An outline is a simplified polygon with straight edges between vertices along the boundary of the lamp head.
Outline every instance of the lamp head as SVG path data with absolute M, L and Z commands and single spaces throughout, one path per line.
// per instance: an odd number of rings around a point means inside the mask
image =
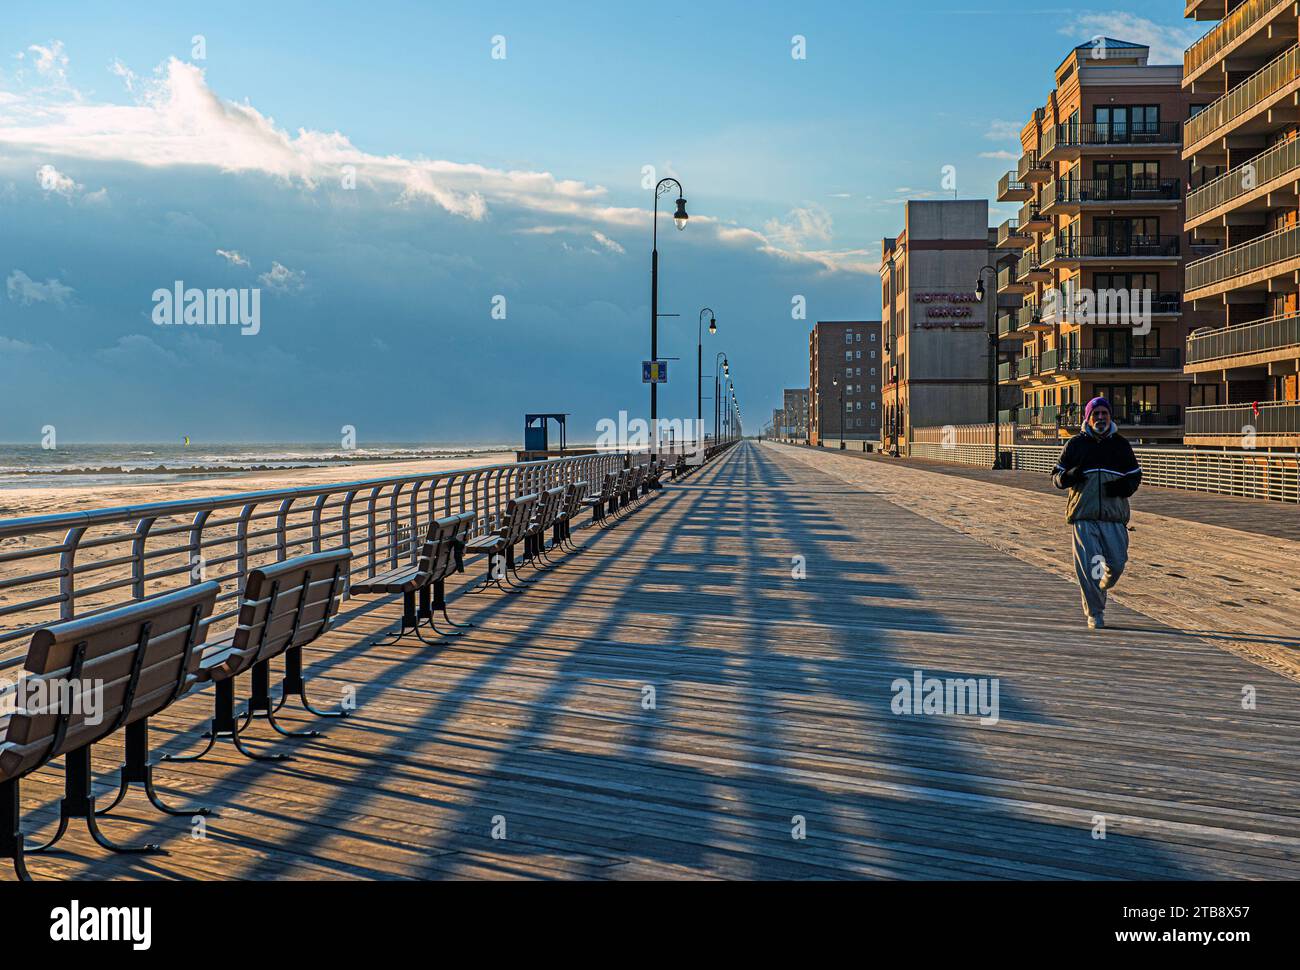
M 686 200 L 680 196 L 676 201 L 676 210 L 673 217 L 678 231 L 685 229 L 689 216 L 686 210 Z
M 716 323 L 716 319 L 711 316 L 710 321 L 709 330 L 710 334 L 716 334 L 717 330 Z
M 984 285 L 982 276 L 977 280 L 976 293 L 975 293 L 977 301 L 982 301 L 984 297 Z

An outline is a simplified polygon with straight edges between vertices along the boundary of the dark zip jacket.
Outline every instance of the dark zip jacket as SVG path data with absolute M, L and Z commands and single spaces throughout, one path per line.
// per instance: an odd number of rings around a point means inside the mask
M 1053 472 L 1053 481 L 1058 489 L 1069 489 L 1071 494 L 1067 505 L 1067 520 L 1071 523 L 1082 521 L 1110 521 L 1127 523 L 1130 515 L 1128 499 L 1139 487 L 1142 473 L 1129 443 L 1116 431 L 1102 437 L 1085 429 L 1068 441 Z

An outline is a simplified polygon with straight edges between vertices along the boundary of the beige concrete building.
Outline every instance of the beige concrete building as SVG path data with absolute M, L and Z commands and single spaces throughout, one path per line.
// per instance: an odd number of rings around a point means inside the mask
M 994 232 L 988 228 L 988 201 L 982 200 L 909 201 L 905 204 L 903 229 L 897 237 L 883 239 L 881 272 L 884 375 L 882 441 L 885 448 L 908 454 L 912 428 L 985 423 L 994 419 L 993 328 L 999 301 L 994 295 L 995 277 L 990 269 L 997 257 Z M 1006 390 L 1005 408 L 1014 404 L 1015 387 Z M 1002 299 L 1005 306 L 1019 305 L 1019 295 Z M 978 293 L 981 277 L 984 285 L 984 297 Z
M 1147 46 L 1101 37 L 1071 50 L 1057 68 L 1045 105 L 1035 109 L 1021 132 L 1023 154 L 1016 170 L 1005 175 L 998 187 L 998 201 L 1022 201 L 1020 215 L 999 226 L 999 244 L 1020 253 L 1001 262 L 997 293 L 1022 298 L 1022 306 L 999 314 L 1000 339 L 1020 344 L 1015 360 L 1000 364 L 999 382 L 1018 387 L 1023 399 L 1014 417 L 1022 440 L 1054 441 L 1078 431 L 1084 403 L 1093 396 L 1106 396 L 1126 436 L 1137 442 L 1178 441 L 1188 405 L 1202 401 L 1183 370 L 1185 338 L 1194 320 L 1182 300 L 1184 262 L 1190 250 L 1183 226 L 1183 186 L 1188 169 L 1181 159 L 1180 127 L 1190 114 L 1191 100 L 1181 87 L 1181 67 L 1149 64 Z
M 806 440 L 809 435 L 808 411 L 809 399 L 809 389 L 805 388 L 783 389 L 783 437 L 796 440 Z
M 1186 226 L 1196 240 L 1217 251 L 1187 264 L 1186 299 L 1205 312 L 1203 323 L 1187 340 L 1187 370 L 1195 381 L 1185 434 L 1186 444 L 1288 450 L 1300 448 L 1300 188 L 1300 48 L 1297 44 L 1298 12 L 1294 3 L 1276 0 L 1186 0 L 1185 15 L 1214 25 L 1184 53 L 1182 84 L 1196 112 L 1183 127 L 1183 158 L 1190 163 L 1192 188 L 1187 197 Z

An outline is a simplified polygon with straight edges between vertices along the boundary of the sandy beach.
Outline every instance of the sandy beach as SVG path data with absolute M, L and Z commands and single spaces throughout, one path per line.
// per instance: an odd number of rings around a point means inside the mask
M 355 464 L 222 474 L 173 482 L 130 482 L 131 475 L 122 475 L 123 483 L 85 486 L 13 488 L 0 490 L 0 519 L 6 519 L 171 500 L 206 497 L 279 488 L 435 473 L 465 468 L 514 462 L 514 452 L 477 454 L 455 459 L 362 462 Z

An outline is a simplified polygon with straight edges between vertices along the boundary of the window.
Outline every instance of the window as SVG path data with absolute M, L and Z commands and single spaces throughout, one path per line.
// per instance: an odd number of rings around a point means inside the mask
M 875 360 L 876 356 L 876 352 L 877 351 L 873 350 L 870 353 L 870 358 Z
M 873 331 L 870 335 L 871 342 L 876 342 L 877 334 Z
M 877 409 L 877 403 L 876 401 L 872 401 L 870 405 L 871 409 L 873 411 Z
M 854 353 L 856 354 L 856 358 L 860 359 L 861 357 L 861 352 L 862 351 L 858 350 Z
M 853 341 L 852 337 L 852 333 L 845 333 L 845 340 L 846 344 L 851 344 Z
M 855 334 L 856 342 L 861 342 L 861 338 L 862 334 L 860 333 Z
M 874 367 L 870 368 L 870 372 L 871 376 L 875 376 L 876 374 L 876 369 L 877 368 Z
M 852 351 L 845 351 L 845 360 L 853 360 Z

